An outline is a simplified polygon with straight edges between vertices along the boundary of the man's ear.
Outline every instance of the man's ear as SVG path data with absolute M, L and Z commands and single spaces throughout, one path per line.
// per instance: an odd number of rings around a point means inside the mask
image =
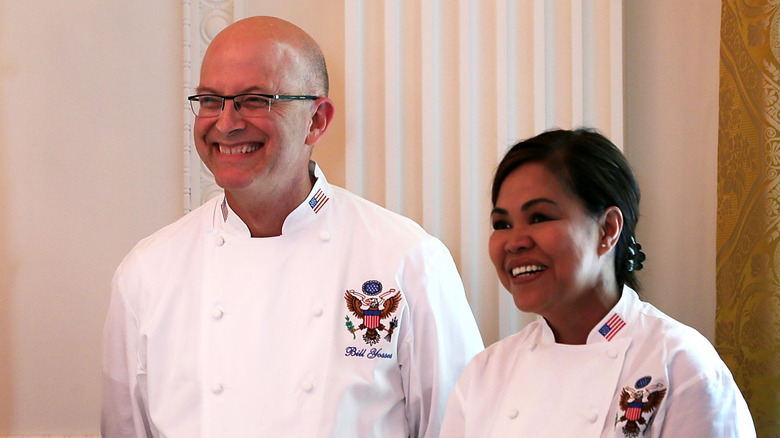
M 611 206 L 604 211 L 599 218 L 600 236 L 600 253 L 603 254 L 610 251 L 617 243 L 623 227 L 623 218 L 621 210 L 615 206 Z
M 334 115 L 335 109 L 332 100 L 327 97 L 323 97 L 315 100 L 315 110 L 312 116 L 311 124 L 305 142 L 307 145 L 312 146 L 320 139 L 327 129 Z

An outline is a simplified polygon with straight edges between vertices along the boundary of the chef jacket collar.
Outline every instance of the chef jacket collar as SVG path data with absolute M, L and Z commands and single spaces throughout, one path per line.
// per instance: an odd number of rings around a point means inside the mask
M 630 325 L 635 319 L 635 315 L 639 299 L 637 293 L 628 286 L 624 286 L 621 296 L 618 302 L 606 315 L 603 319 L 596 324 L 589 334 L 585 344 L 608 343 L 612 341 L 626 336 L 630 329 Z M 545 319 L 540 316 L 539 318 L 543 325 L 541 340 L 544 343 L 555 343 L 554 333 Z
M 332 190 L 319 166 L 313 161 L 309 161 L 309 173 L 315 177 L 315 184 L 305 200 L 288 215 L 282 227 L 282 235 L 290 234 L 307 226 L 319 216 L 323 216 L 328 207 L 332 193 Z M 221 201 L 217 203 L 214 213 L 214 224 L 216 228 L 233 235 L 252 237 L 249 228 L 230 207 L 224 194 Z

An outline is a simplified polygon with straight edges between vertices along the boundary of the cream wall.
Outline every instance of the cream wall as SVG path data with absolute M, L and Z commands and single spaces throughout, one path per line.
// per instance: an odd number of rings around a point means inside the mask
M 178 217 L 182 211 L 182 9 L 179 1 L 131 2 L 92 0 L 0 0 L 0 247 L 0 434 L 95 434 L 98 430 L 100 355 L 100 335 L 111 275 L 123 256 L 137 240 Z M 642 275 L 648 298 L 664 310 L 713 338 L 714 329 L 714 284 L 719 1 L 686 2 L 683 8 L 677 0 L 625 1 L 625 148 L 643 187 L 643 214 L 638 237 L 650 256 Z M 330 179 L 343 182 L 343 174 Z M 344 170 L 333 163 L 335 173 Z
M 707 0 L 682 2 L 678 0 L 624 1 L 625 146 L 626 154 L 635 169 L 642 193 L 638 238 L 648 256 L 641 278 L 647 292 L 644 297 L 672 316 L 696 328 L 712 341 L 714 337 L 715 291 L 715 241 L 716 221 L 720 2 Z
M 179 216 L 182 212 L 181 5 L 178 1 L 12 0 L 0 2 L 0 434 L 97 433 L 100 396 L 100 336 L 113 270 L 136 241 Z

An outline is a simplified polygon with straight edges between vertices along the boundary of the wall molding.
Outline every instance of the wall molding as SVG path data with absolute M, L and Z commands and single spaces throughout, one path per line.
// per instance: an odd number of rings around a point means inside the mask
M 207 47 L 216 34 L 234 21 L 234 0 L 183 0 L 183 106 L 184 124 L 183 128 L 184 194 L 184 203 L 183 208 L 186 213 L 196 208 L 215 195 L 221 192 L 209 170 L 203 165 L 194 146 L 193 133 L 194 116 L 191 111 L 186 97 L 192 94 L 198 83 L 201 61 Z M 243 10 L 242 4 L 239 0 L 238 9 Z

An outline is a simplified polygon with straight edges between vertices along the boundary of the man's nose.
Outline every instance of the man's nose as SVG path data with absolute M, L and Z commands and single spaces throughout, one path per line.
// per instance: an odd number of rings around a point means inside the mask
M 218 117 L 217 124 L 218 129 L 223 132 L 231 132 L 243 128 L 245 120 L 238 111 L 239 105 L 232 99 L 225 99 L 223 103 L 223 108 Z

